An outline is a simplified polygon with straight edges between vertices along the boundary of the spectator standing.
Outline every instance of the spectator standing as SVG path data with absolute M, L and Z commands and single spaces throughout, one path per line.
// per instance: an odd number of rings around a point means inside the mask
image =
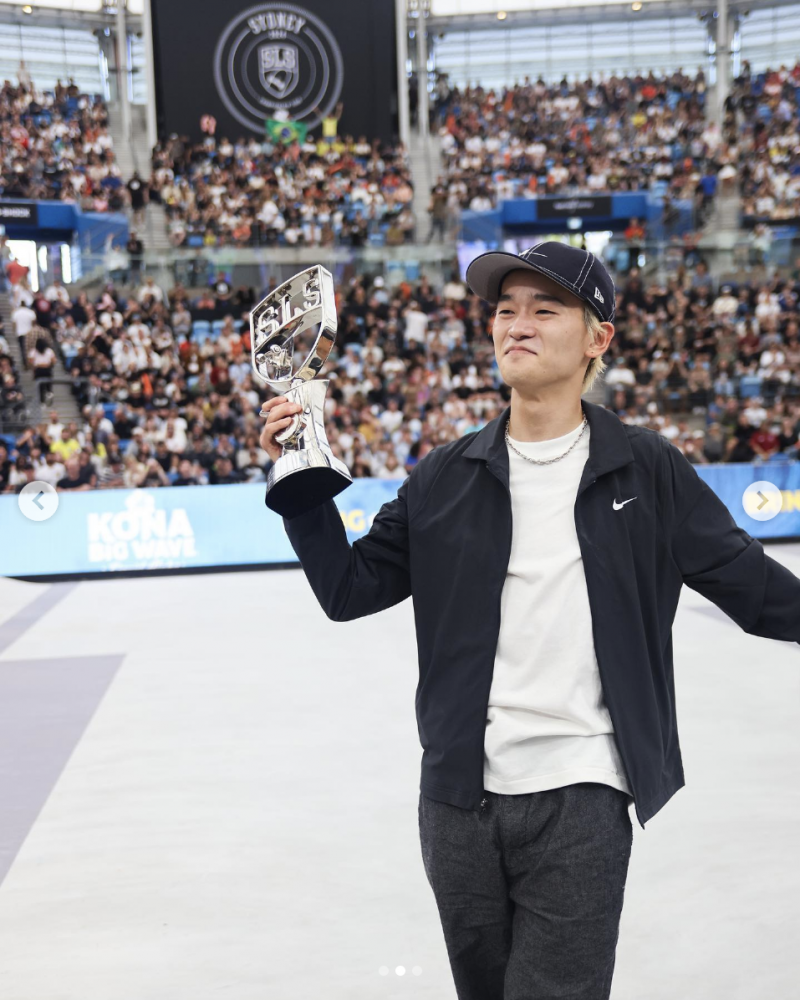
M 29 353 L 29 361 L 33 371 L 34 378 L 38 384 L 40 401 L 44 405 L 47 396 L 51 395 L 51 381 L 56 360 L 55 353 L 48 343 L 45 337 L 38 337 L 35 346 Z
M 624 231 L 624 235 L 628 245 L 630 262 L 631 266 L 637 266 L 642 249 L 642 245 L 646 234 L 645 229 L 640 222 L 638 218 L 631 218 L 629 224 Z
M 134 224 L 137 226 L 142 226 L 144 219 L 144 213 L 148 199 L 149 187 L 146 181 L 140 177 L 137 169 L 132 176 L 127 185 Z
M 431 226 L 428 237 L 428 243 L 432 240 L 437 232 L 440 240 L 445 240 L 448 208 L 448 195 L 446 187 L 442 184 L 437 184 L 432 191 L 428 209 L 431 219 Z
M 412 300 L 404 313 L 405 325 L 405 346 L 407 350 L 412 350 L 418 345 L 425 345 L 427 337 L 428 317 L 417 301 Z
M 24 367 L 28 368 L 28 358 L 26 348 L 26 339 L 32 328 L 37 321 L 37 316 L 35 311 L 28 305 L 21 304 L 12 312 L 11 317 L 19 344 L 20 354 L 22 358 Z
M 135 284 L 139 284 L 140 280 L 142 261 L 142 256 L 144 248 L 142 241 L 134 230 L 131 230 L 126 245 L 126 251 L 128 255 L 128 280 Z

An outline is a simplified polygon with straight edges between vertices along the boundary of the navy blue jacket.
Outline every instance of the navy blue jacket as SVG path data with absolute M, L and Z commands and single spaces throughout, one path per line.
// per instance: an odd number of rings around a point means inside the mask
M 578 488 L 574 511 L 592 615 L 594 642 L 605 699 L 642 827 L 685 784 L 677 727 L 671 630 L 683 583 L 712 601 L 748 634 L 800 643 L 800 579 L 765 553 L 762 544 L 736 525 L 731 513 L 680 451 L 655 430 L 624 424 L 612 411 L 581 399 L 590 427 L 590 453 Z M 287 534 L 322 609 L 333 621 L 347 621 L 375 613 L 413 597 L 420 669 L 416 698 L 417 725 L 423 750 L 420 790 L 426 797 L 477 811 L 482 802 L 485 722 L 500 624 L 500 601 L 511 549 L 512 523 L 508 455 L 503 433 L 510 408 L 479 431 L 433 449 L 414 468 L 394 499 L 380 507 L 369 532 L 350 545 L 338 509 L 332 500 L 284 522 Z M 638 499 L 615 511 L 613 503 L 632 497 Z

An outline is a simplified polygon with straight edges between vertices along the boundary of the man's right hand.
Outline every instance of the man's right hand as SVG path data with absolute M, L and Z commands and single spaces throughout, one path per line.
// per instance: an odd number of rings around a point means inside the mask
M 302 409 L 301 404 L 288 401 L 286 396 L 277 396 L 263 403 L 260 415 L 268 417 L 261 434 L 260 443 L 262 448 L 274 463 L 282 456 L 282 446 L 276 443 L 274 439 L 277 434 L 286 429 L 294 415 Z

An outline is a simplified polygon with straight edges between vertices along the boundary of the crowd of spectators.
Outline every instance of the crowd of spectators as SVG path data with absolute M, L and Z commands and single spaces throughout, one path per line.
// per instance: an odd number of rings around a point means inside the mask
M 20 67 L 18 85 L 6 79 L 0 89 L 0 195 L 5 198 L 74 201 L 84 210 L 94 212 L 119 211 L 127 204 L 127 194 L 114 153 L 108 127 L 108 112 L 102 98 L 81 93 L 72 78 L 65 83 L 58 81 L 53 91 L 41 91 L 34 86 L 23 63 Z
M 24 416 L 27 410 L 24 394 L 21 386 L 18 365 L 12 352 L 2 319 L 0 317 L 0 424 L 5 421 L 16 423 Z
M 82 419 L 63 425 L 54 411 L 42 425 L 28 427 L 0 452 L 0 490 L 13 491 L 32 478 L 50 481 L 59 489 L 264 482 L 271 463 L 259 445 L 261 403 L 273 394 L 254 380 L 250 364 L 249 311 L 256 299 L 253 289 L 235 288 L 222 274 L 209 288 L 191 294 L 179 284 L 166 292 L 149 278 L 134 295 L 122 296 L 111 284 L 91 300 L 83 292 L 74 299 L 53 288 L 50 309 L 38 315 L 27 337 L 45 336 L 68 364 Z M 618 281 L 617 331 L 606 355 L 605 404 L 625 422 L 640 424 L 664 434 L 694 463 L 747 461 L 800 457 L 800 308 L 800 259 L 789 276 L 751 285 L 716 285 L 702 261 L 694 268 L 679 260 L 665 284 L 644 282 L 635 267 Z M 491 312 L 454 273 L 442 287 L 434 288 L 428 279 L 389 287 L 384 276 L 357 277 L 339 291 L 340 330 L 324 374 L 331 381 L 326 404 L 326 427 L 331 447 L 355 476 L 402 480 L 429 450 L 484 426 L 507 406 L 511 392 L 501 379 L 490 336 Z M 203 315 L 222 317 L 215 335 L 199 334 Z M 0 374 L 9 375 L 8 349 L 0 352 Z
M 777 70 L 753 74 L 745 61 L 741 75 L 735 79 L 726 103 L 724 128 L 736 153 L 744 218 L 763 228 L 765 223 L 800 219 L 800 103 L 797 96 L 800 91 L 800 60 L 790 69 L 783 65 Z
M 290 141 L 269 137 L 232 140 L 208 135 L 199 143 L 173 134 L 154 149 L 153 168 L 148 187 L 150 199 L 161 201 L 168 217 L 169 237 L 174 246 L 260 246 L 401 245 L 414 237 L 413 190 L 406 148 L 338 133 L 338 117 L 331 116 L 322 123 L 333 123 L 322 137 L 299 136 Z
M 526 77 L 522 83 L 500 91 L 475 87 L 448 90 L 446 99 L 436 99 L 443 167 L 433 194 L 440 194 L 453 209 L 488 210 L 503 200 L 557 194 L 597 194 L 645 190 L 660 182 L 673 199 L 705 202 L 715 191 L 718 172 L 733 158 L 717 124 L 705 118 L 706 84 L 702 69 L 690 77 L 680 70 L 667 76 L 644 75 L 591 78 L 570 85 L 565 78 L 558 85 Z

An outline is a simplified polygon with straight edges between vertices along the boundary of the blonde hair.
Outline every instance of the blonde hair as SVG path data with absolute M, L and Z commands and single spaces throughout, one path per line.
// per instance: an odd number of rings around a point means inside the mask
M 607 366 L 603 359 L 601 354 L 591 359 L 587 367 L 582 384 L 581 394 L 589 391 L 597 378 L 605 372 Z M 596 344 L 599 337 L 603 335 L 601 320 L 590 306 L 584 305 L 584 320 L 587 331 L 590 333 L 592 344 Z

